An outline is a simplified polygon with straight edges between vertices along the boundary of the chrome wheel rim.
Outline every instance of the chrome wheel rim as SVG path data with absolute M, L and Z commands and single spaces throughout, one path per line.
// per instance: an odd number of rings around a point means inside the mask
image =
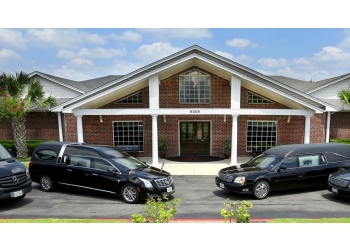
M 41 180 L 41 185 L 44 190 L 49 190 L 51 187 L 52 186 L 51 181 L 49 177 L 43 177 Z
M 268 185 L 266 183 L 262 182 L 261 182 L 257 184 L 255 188 L 255 193 L 256 197 L 261 198 L 263 198 L 267 196 L 268 192 Z
M 123 197 L 124 197 L 126 201 L 131 202 L 133 202 L 136 198 L 137 195 L 136 192 L 135 188 L 134 188 L 130 186 L 126 186 L 128 187 L 124 188 L 123 193 Z

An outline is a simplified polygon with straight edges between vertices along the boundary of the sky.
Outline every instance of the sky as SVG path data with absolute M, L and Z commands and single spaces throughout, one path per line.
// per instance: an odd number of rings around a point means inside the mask
M 35 9 L 35 14 L 26 11 L 19 14 L 25 19 L 14 19 L 12 13 L 2 12 L 0 19 L 0 72 L 12 74 L 22 70 L 28 73 L 37 71 L 77 81 L 85 80 L 110 75 L 124 75 L 193 45 L 197 45 L 266 75 L 279 75 L 304 80 L 316 81 L 350 73 L 350 30 L 341 19 L 339 23 L 335 17 L 340 16 L 342 8 L 336 5 L 337 0 L 333 2 L 338 11 L 334 18 L 330 15 L 331 9 L 321 1 L 317 2 L 324 8 L 318 8 L 318 15 L 312 16 L 309 8 L 300 9 L 299 4 L 303 1 L 296 0 L 293 5 L 288 3 L 280 9 L 269 10 L 268 6 L 260 6 L 258 2 L 251 1 L 245 5 L 227 5 L 227 11 L 220 7 L 221 14 L 216 13 L 217 6 L 209 6 L 200 11 L 194 1 L 190 4 L 180 0 L 178 8 L 164 6 L 162 11 L 133 0 L 129 4 L 119 5 L 123 8 L 98 8 L 95 1 L 87 1 L 85 6 L 74 6 L 67 0 L 60 1 L 61 5 L 45 12 L 45 8 L 38 11 L 37 6 L 45 6 L 46 1 L 34 0 L 29 3 L 23 2 L 23 9 L 31 8 Z M 130 18 L 131 11 L 127 11 L 135 8 L 137 2 L 141 6 L 132 13 L 135 18 Z M 268 0 L 264 2 L 277 5 L 278 1 Z M 9 8 L 16 7 L 17 3 L 7 3 Z M 246 11 L 236 11 L 235 7 L 250 10 Z M 295 22 L 290 22 L 289 16 L 295 17 Z M 256 4 L 257 9 L 252 10 L 251 4 Z M 306 21 L 299 17 L 307 15 Z M 187 8 L 182 8 L 181 3 L 186 4 Z M 323 12 L 329 13 L 325 19 Z M 265 8 L 264 12 L 260 11 L 260 7 Z M 101 6 L 106 1 L 100 0 Z M 68 9 L 65 3 L 72 7 Z M 251 16 L 257 17 L 251 21 Z M 262 20 L 261 13 L 265 14 Z M 150 2 L 163 2 L 154 0 Z M 218 4 L 224 1 L 218 0 Z

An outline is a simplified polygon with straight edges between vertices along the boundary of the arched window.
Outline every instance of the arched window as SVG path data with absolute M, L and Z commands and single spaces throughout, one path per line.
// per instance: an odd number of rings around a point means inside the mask
M 210 75 L 201 72 L 197 70 L 194 70 L 180 75 L 179 82 L 179 103 L 184 104 L 197 104 L 201 103 L 205 104 L 209 104 L 211 100 L 211 90 L 210 86 L 211 82 Z

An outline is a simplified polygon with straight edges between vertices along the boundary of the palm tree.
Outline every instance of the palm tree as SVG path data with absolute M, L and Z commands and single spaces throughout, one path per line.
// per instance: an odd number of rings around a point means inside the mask
M 346 106 L 350 107 L 350 85 L 349 87 L 342 89 L 338 91 L 338 96 L 341 102 L 344 106 Z
M 12 125 L 14 140 L 14 145 L 17 151 L 17 158 L 25 158 L 28 156 L 28 152 L 26 140 L 25 116 L 30 110 L 30 108 L 37 108 L 44 110 L 50 106 L 51 108 L 55 103 L 55 98 L 51 96 L 45 98 L 45 93 L 43 90 L 40 80 L 31 77 L 26 73 L 22 71 L 13 75 L 3 73 L 0 77 L 0 122 L 2 122 L 10 120 Z

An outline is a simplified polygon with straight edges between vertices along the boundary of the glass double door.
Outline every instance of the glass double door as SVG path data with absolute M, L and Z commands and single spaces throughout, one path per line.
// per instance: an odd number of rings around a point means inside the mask
M 180 155 L 210 155 L 210 122 L 180 122 Z

